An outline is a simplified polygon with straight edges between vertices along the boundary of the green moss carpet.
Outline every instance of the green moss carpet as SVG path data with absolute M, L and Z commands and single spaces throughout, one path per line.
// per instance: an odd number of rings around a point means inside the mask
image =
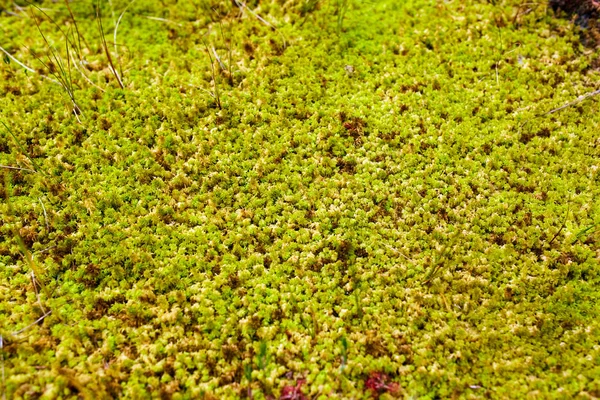
M 0 392 L 3 399 L 238 399 L 359 399 L 600 398 L 600 117 L 596 92 L 600 86 L 599 51 L 580 42 L 582 27 L 556 15 L 546 4 L 516 1 L 351 0 L 113 1 L 0 2 L 0 193 Z

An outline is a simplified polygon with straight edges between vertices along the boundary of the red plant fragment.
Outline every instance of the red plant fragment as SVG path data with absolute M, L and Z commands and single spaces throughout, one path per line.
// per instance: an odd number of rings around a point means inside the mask
M 370 373 L 370 374 L 365 383 L 365 387 L 370 390 L 378 394 L 381 394 L 385 392 L 396 393 L 399 389 L 398 383 L 393 382 L 389 382 L 389 376 L 381 372 L 374 371 Z
M 288 385 L 283 388 L 283 389 L 279 400 L 307 400 L 307 397 L 302 393 L 301 389 L 306 380 L 301 379 L 297 381 L 296 386 Z

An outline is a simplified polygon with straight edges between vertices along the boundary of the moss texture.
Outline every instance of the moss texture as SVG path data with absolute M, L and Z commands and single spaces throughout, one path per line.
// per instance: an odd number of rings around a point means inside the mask
M 547 113 L 599 87 L 598 52 L 582 46 L 576 29 L 544 5 L 515 1 L 353 1 L 343 0 L 189 1 L 102 2 L 98 13 L 92 1 L 45 2 L 35 7 L 5 4 L 0 23 L 3 62 L 0 71 L 0 165 L 2 201 L 0 205 L 0 322 L 1 388 L 7 398 L 257 398 L 600 398 L 600 115 L 596 96 L 552 113 Z M 107 45 L 104 49 L 97 16 L 101 19 Z

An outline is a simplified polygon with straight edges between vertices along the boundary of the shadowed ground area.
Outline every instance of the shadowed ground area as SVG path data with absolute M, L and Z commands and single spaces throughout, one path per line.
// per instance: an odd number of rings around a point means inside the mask
M 549 3 L 553 10 L 559 13 L 563 12 L 567 15 L 573 17 L 575 23 L 581 27 L 580 34 L 583 44 L 589 47 L 598 47 L 600 44 L 600 1 L 596 0 L 550 0 Z
M 600 138 L 598 50 L 581 36 L 587 27 L 558 16 L 585 15 L 559 1 L 550 4 L 513 1 L 358 1 L 340 0 L 193 1 L 81 2 L 0 3 L 0 176 L 0 388 L 6 399 L 64 399 L 157 398 L 190 399 L 589 398 L 600 397 Z

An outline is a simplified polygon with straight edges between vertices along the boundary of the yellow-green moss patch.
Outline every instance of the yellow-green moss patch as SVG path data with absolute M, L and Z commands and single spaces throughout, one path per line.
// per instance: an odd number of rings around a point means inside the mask
M 600 153 L 598 100 L 595 96 L 554 113 L 548 112 L 599 88 L 598 53 L 582 47 L 575 29 L 541 5 L 523 6 L 519 1 L 264 1 L 132 2 L 115 0 L 102 3 L 100 13 L 87 1 L 67 3 L 47 1 L 35 6 L 6 5 L 0 17 L 0 45 L 8 53 L 0 67 L 0 119 L 10 130 L 0 127 L 0 317 L 2 389 L 7 398 L 287 398 L 433 398 L 590 398 L 600 396 L 599 302 L 600 298 Z M 103 48 L 96 15 L 101 16 L 107 45 Z

